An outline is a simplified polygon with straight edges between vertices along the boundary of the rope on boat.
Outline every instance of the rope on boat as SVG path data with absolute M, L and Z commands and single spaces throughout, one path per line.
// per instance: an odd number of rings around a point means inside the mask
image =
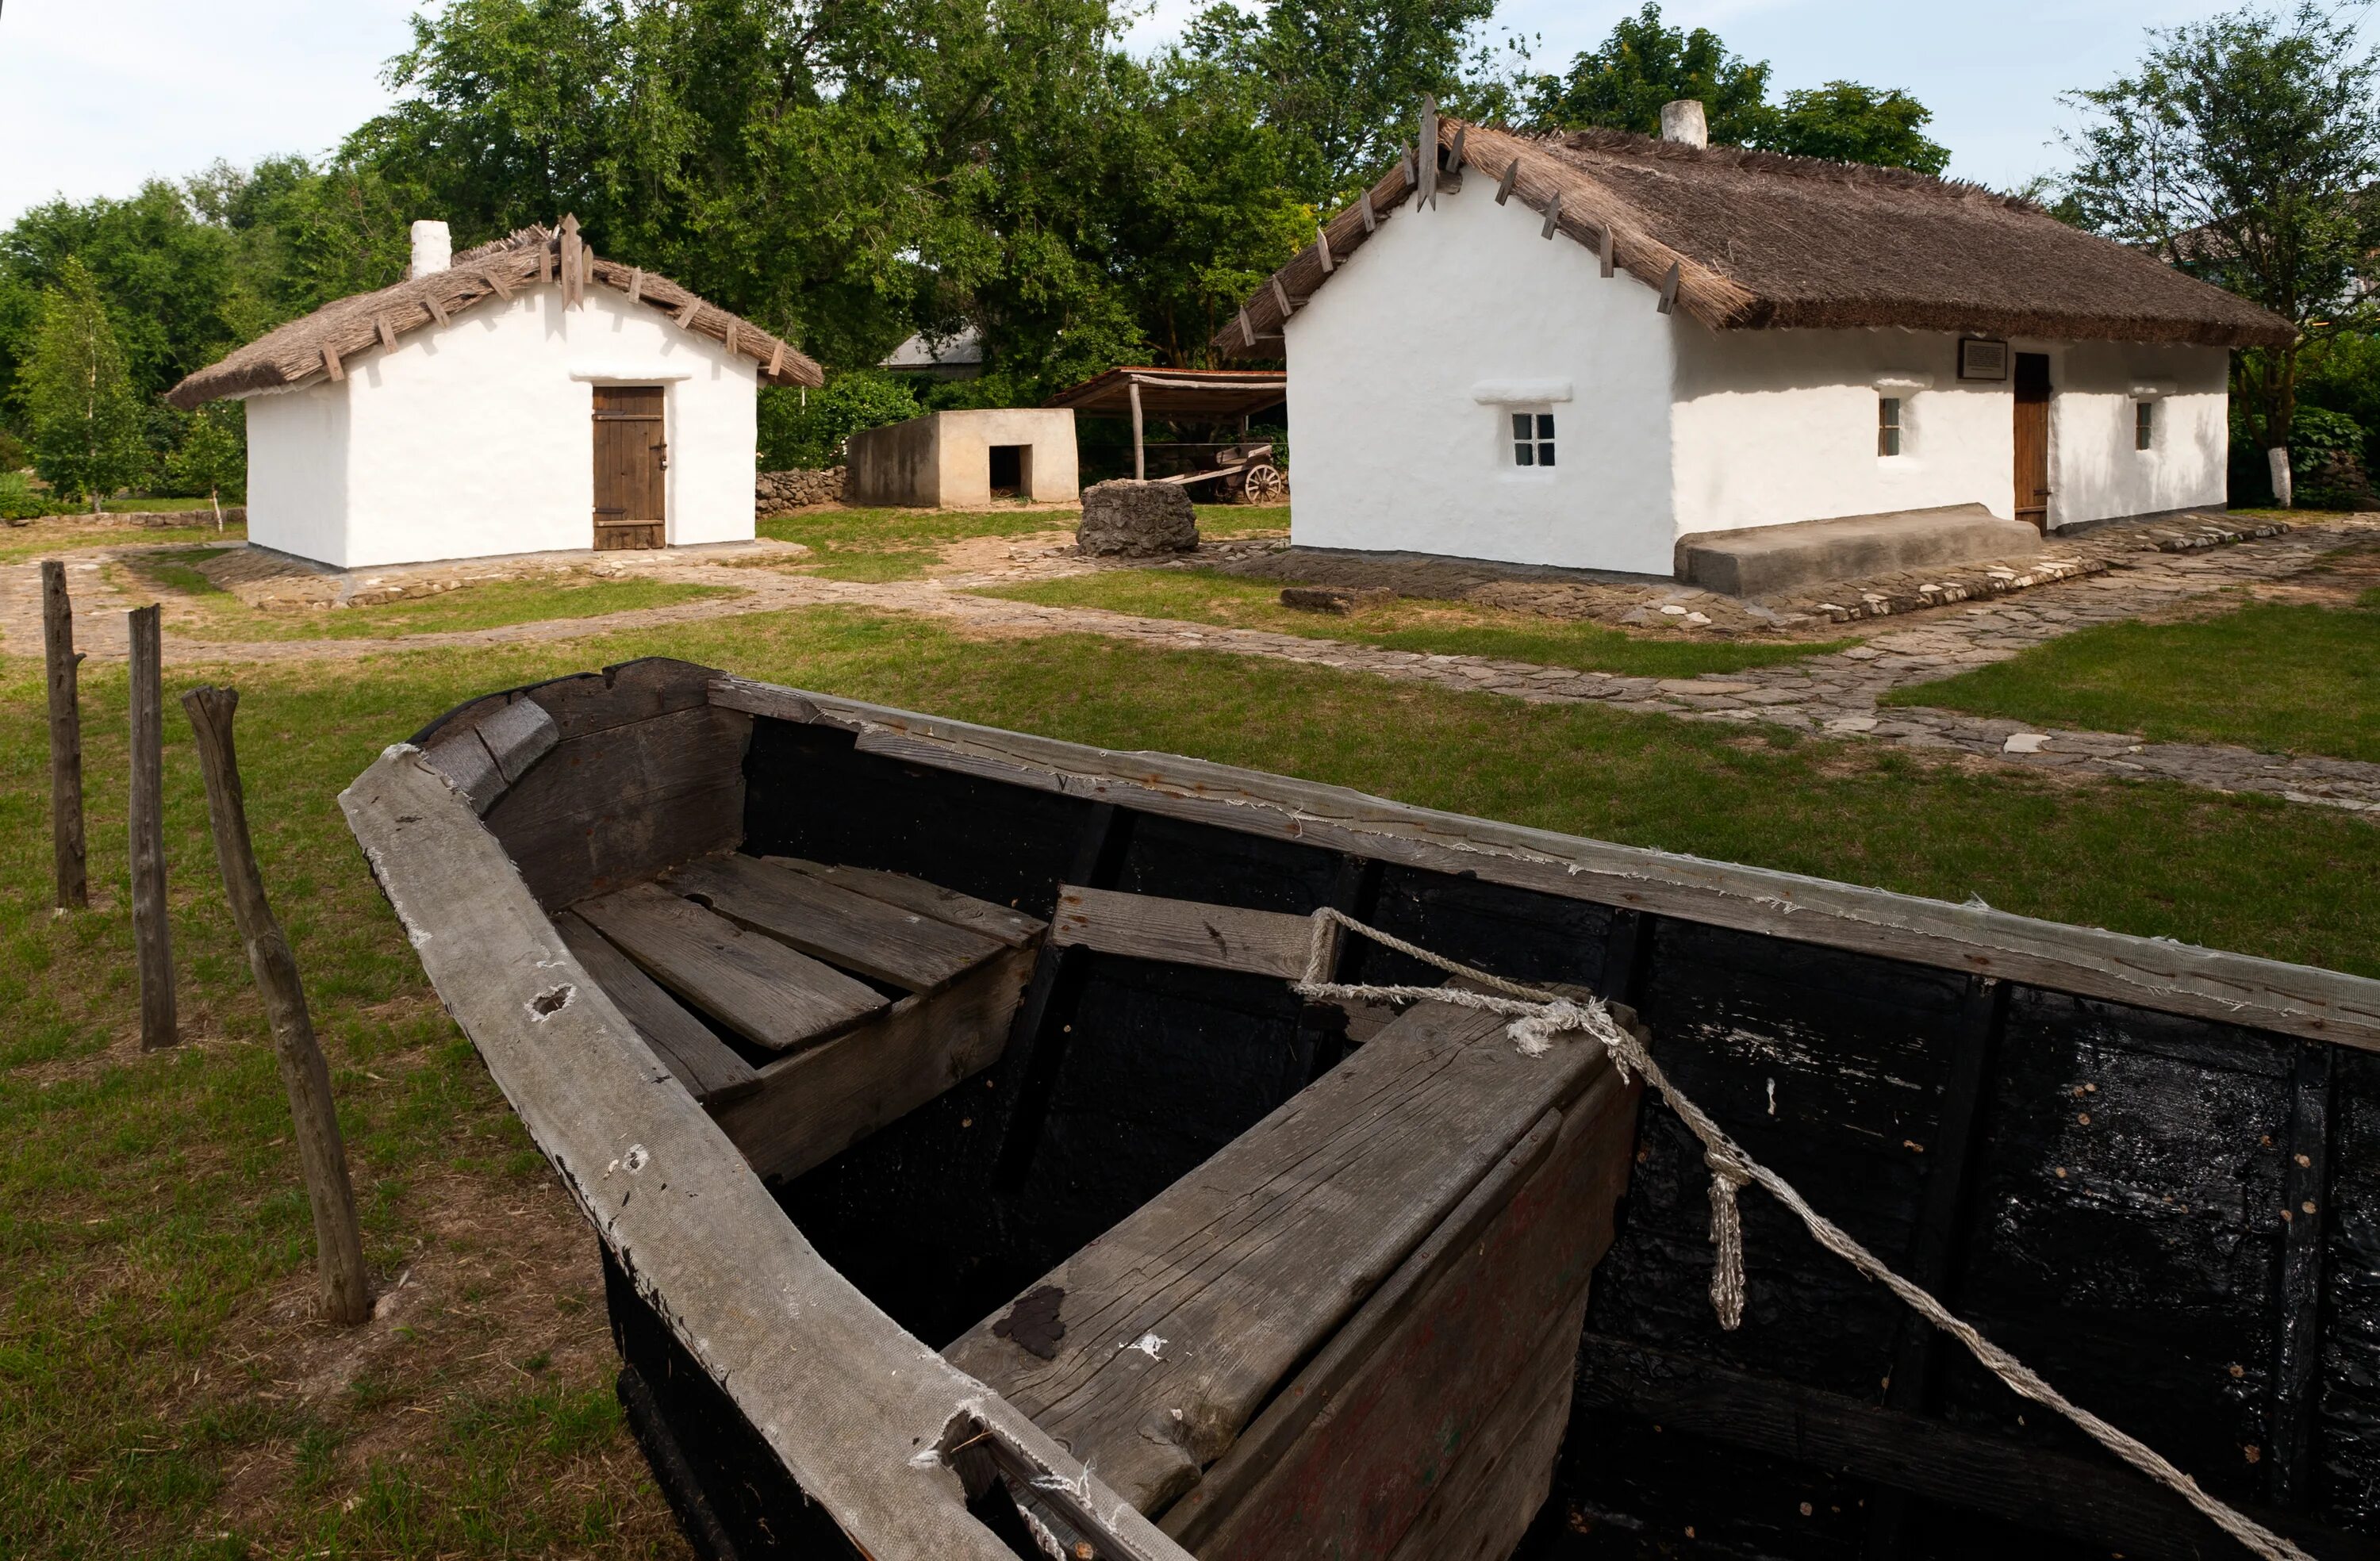
M 1312 914 L 1313 933 L 1305 972 L 1293 989 L 1307 998 L 1400 1002 L 1430 1001 L 1499 1014 L 1509 1018 L 1508 1034 L 1523 1055 L 1542 1056 L 1557 1035 L 1580 1030 L 1604 1044 L 1624 1081 L 1632 1071 L 1644 1077 L 1700 1141 L 1712 1176 L 1710 1237 L 1717 1253 L 1710 1295 L 1721 1327 L 1732 1331 L 1742 1321 L 1744 1298 L 1742 1235 L 1736 1194 L 1745 1185 L 1758 1185 L 1800 1218 L 1816 1240 L 1948 1334 L 2020 1396 L 2059 1412 L 2127 1463 L 2180 1494 L 2214 1523 L 2266 1561 L 2313 1561 L 2301 1548 L 2204 1492 L 2192 1478 L 2144 1444 L 2074 1403 L 1923 1289 L 1895 1274 L 1884 1262 L 1816 1211 L 1782 1178 L 1753 1159 L 1718 1123 L 1671 1084 L 1641 1044 L 1612 1019 L 1602 1000 L 1573 998 L 1512 982 L 1461 963 L 1324 906 Z M 1348 985 L 1328 981 L 1339 927 L 1489 989 L 1487 993 L 1446 986 Z

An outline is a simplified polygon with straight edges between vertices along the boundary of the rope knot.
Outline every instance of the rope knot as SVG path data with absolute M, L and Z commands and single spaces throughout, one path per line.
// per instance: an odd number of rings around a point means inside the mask
M 1705 1161 L 1711 1173 L 1709 1238 L 1717 1252 L 1710 1295 L 1719 1325 L 1728 1332 L 1740 1327 L 1745 1301 L 1744 1255 L 1738 1192 L 1754 1180 L 1741 1160 L 1715 1146 L 1706 1150 Z
M 1587 1009 L 1568 998 L 1559 998 L 1515 1020 L 1507 1028 L 1507 1034 L 1522 1055 L 1534 1057 L 1546 1054 L 1556 1035 L 1573 1031 L 1593 1031 L 1595 1016 Z

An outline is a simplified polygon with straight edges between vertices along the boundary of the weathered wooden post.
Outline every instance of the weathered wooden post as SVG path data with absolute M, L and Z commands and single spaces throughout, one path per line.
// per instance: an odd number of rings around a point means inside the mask
M 1134 477 L 1135 480 L 1146 480 L 1143 410 L 1139 381 L 1133 377 L 1127 382 L 1134 446 Z
M 128 612 L 130 671 L 129 699 L 130 776 L 128 807 L 134 924 L 143 1049 L 157 1049 L 177 1041 L 164 837 L 162 756 L 163 729 L 160 608 L 153 604 Z
M 53 560 L 42 563 L 45 658 L 51 765 L 51 788 L 56 906 L 65 910 L 83 909 L 88 902 L 78 672 L 82 657 L 74 650 L 71 604 L 62 563 Z
M 354 1199 L 336 1117 L 327 1063 L 316 1039 L 294 955 L 269 906 L 246 819 L 232 727 L 238 697 L 236 690 L 202 686 L 186 693 L 181 699 L 193 729 L 206 791 L 217 860 L 230 907 L 265 1005 L 311 1206 L 324 1316 L 335 1324 L 360 1324 L 370 1314 L 370 1297 Z

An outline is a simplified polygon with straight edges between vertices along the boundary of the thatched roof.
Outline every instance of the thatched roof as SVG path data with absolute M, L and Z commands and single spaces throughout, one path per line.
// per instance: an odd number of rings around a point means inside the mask
M 448 269 L 338 300 L 284 325 L 182 381 L 165 394 L 171 404 L 188 410 L 212 400 L 291 387 L 320 377 L 343 378 L 347 361 L 375 347 L 395 351 L 398 337 L 425 326 L 439 324 L 491 297 L 509 298 L 523 288 L 559 283 L 573 300 L 589 282 L 609 287 L 669 316 L 680 327 L 721 342 L 733 353 L 757 362 L 767 383 L 817 387 L 824 381 L 819 365 L 772 334 L 698 296 L 667 278 L 600 258 L 577 238 L 576 220 L 567 217 L 557 230 L 535 225 L 457 254 Z M 580 271 L 575 284 L 565 274 L 565 257 L 577 258 Z
M 1558 231 L 1600 254 L 1608 229 L 1614 265 L 1657 289 L 1674 284 L 1676 306 L 1712 329 L 1889 327 L 2041 338 L 2241 346 L 2287 343 L 2293 330 L 2283 319 L 2122 246 L 2063 224 L 2024 200 L 1910 172 L 1719 147 L 1699 148 L 1608 130 L 1536 138 L 1447 119 L 1439 124 L 1438 162 L 1446 166 L 1459 135 L 1462 200 L 1491 200 L 1508 176 L 1512 200 L 1552 219 Z M 1326 239 L 1309 246 L 1248 297 L 1243 315 L 1213 340 L 1224 355 L 1279 356 L 1281 323 L 1370 233 L 1361 200 L 1325 224 Z M 1367 192 L 1373 221 L 1386 221 L 1413 195 L 1419 172 L 1402 161 Z

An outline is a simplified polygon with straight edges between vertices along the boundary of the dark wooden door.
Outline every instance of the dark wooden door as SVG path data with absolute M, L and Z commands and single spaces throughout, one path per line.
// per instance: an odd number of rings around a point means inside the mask
M 665 546 L 665 484 L 666 452 L 662 386 L 593 386 L 594 548 L 599 551 L 657 549 Z
M 2047 502 L 2050 493 L 2048 471 L 2048 415 L 2052 391 L 2048 358 L 2046 355 L 2019 353 L 2015 357 L 2014 393 L 2014 514 L 2017 519 L 2027 521 L 2046 530 Z

